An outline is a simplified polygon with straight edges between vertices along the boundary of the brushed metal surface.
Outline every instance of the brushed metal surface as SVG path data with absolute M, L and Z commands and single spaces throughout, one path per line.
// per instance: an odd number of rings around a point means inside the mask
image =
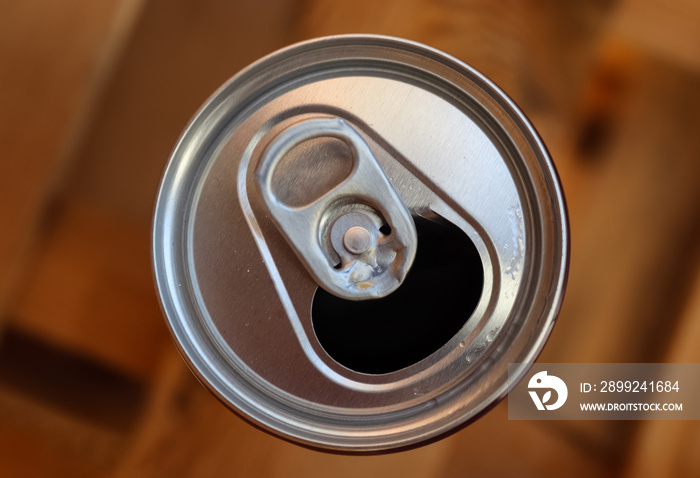
M 377 36 L 331 37 L 296 45 L 267 57 L 238 74 L 209 99 L 186 130 L 175 149 L 163 179 L 154 221 L 154 265 L 163 307 L 179 347 L 195 373 L 221 400 L 267 429 L 308 445 L 347 451 L 378 451 L 415 445 L 445 433 L 478 417 L 505 396 L 526 369 L 509 380 L 508 363 L 533 363 L 551 330 L 562 301 L 568 261 L 568 234 L 563 196 L 551 160 L 535 131 L 511 101 L 488 80 L 464 64 L 436 50 L 407 41 Z M 454 223 L 474 242 L 483 263 L 484 281 L 481 299 L 461 330 L 440 349 L 422 361 L 395 372 L 377 375 L 357 373 L 340 365 L 327 355 L 314 335 L 310 308 L 317 285 L 269 216 L 254 174 L 269 143 L 293 123 L 319 117 L 340 117 L 359 133 L 411 214 Z

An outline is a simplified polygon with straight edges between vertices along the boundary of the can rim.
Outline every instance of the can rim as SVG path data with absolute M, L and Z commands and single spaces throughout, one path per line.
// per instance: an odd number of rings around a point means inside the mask
M 380 35 L 351 34 L 325 37 L 299 42 L 267 55 L 239 72 L 213 93 L 192 118 L 173 149 L 158 192 L 153 222 L 152 245 L 153 272 L 161 306 L 178 349 L 192 372 L 223 402 L 248 421 L 264 430 L 294 442 L 314 448 L 355 453 L 395 451 L 416 446 L 452 433 L 477 419 L 500 402 L 526 373 L 541 351 L 552 329 L 561 308 L 569 270 L 570 240 L 567 208 L 557 170 L 541 138 L 526 116 L 494 82 L 457 58 L 434 48 L 414 41 Z M 274 422 L 250 409 L 241 401 L 235 403 L 217 383 L 218 379 L 207 368 L 207 363 L 195 352 L 204 353 L 196 344 L 188 343 L 190 336 L 179 316 L 182 312 L 171 295 L 172 291 L 166 264 L 172 245 L 167 239 L 173 236 L 172 224 L 168 222 L 167 210 L 173 206 L 170 184 L 174 174 L 173 158 L 184 154 L 208 113 L 217 107 L 217 102 L 238 83 L 258 74 L 277 61 L 280 56 L 299 55 L 318 49 L 320 45 L 327 46 L 342 44 L 347 42 L 409 50 L 416 55 L 429 56 L 452 69 L 478 79 L 501 105 L 511 113 L 511 117 L 532 142 L 542 166 L 546 167 L 548 186 L 561 226 L 557 231 L 560 239 L 561 256 L 548 312 L 540 319 L 545 326 L 541 328 L 537 338 L 522 356 L 525 365 L 491 394 L 491 400 L 485 400 L 482 407 L 462 416 L 429 433 L 396 443 L 385 442 L 381 444 L 353 446 L 339 445 L 318 439 L 294 435 L 274 426 Z

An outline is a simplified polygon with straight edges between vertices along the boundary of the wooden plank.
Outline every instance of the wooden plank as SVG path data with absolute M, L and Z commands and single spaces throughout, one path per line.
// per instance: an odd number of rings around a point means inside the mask
M 0 445 L 3 476 L 34 476 L 62 478 L 83 477 L 87 478 L 106 476 L 117 460 L 125 439 L 115 433 L 82 421 L 50 408 L 19 393 L 7 390 L 0 385 Z
M 75 201 L 62 204 L 55 213 L 53 227 L 48 229 L 45 239 L 37 251 L 34 263 L 28 270 L 24 287 L 10 308 L 12 324 L 47 341 L 93 358 L 131 375 L 144 379 L 148 378 L 156 365 L 163 346 L 171 343 L 157 300 L 150 268 L 150 250 L 147 237 L 140 229 L 124 219 L 106 214 L 92 205 Z
M 611 26 L 612 30 L 645 49 L 671 62 L 675 62 L 680 66 L 700 72 L 700 3 L 695 0 L 675 0 L 671 1 L 657 0 L 622 0 L 615 15 L 615 20 Z
M 0 238 L 0 334 L 9 314 L 8 309 L 23 285 L 35 245 L 40 243 L 48 207 L 68 168 L 73 150 L 90 119 L 93 105 L 114 65 L 122 44 L 138 12 L 140 0 L 109 0 L 100 2 L 31 0 L 17 3 L 2 0 L 0 6 L 0 148 L 4 152 L 0 164 L 0 219 L 3 223 Z M 123 438 L 113 431 L 85 422 L 47 405 L 47 400 L 34 401 L 25 391 L 9 389 L 7 383 L 0 383 L 0 446 L 4 474 L 13 476 L 82 477 L 103 476 L 116 460 Z M 5 369 L 16 364 L 4 363 Z
M 634 438 L 624 475 L 628 477 L 700 477 L 700 423 L 696 421 L 670 420 L 663 421 L 659 420 L 641 423 Z M 700 340 L 700 271 L 696 264 L 694 282 L 689 300 L 676 327 L 663 359 L 664 363 L 700 363 L 700 349 L 697 344 Z M 684 403 L 684 407 L 692 407 L 700 403 L 700 390 L 695 383 L 687 383 L 685 387 L 695 387 L 692 398 Z
M 688 290 L 689 273 L 688 258 L 697 255 L 698 224 L 695 219 L 700 213 L 700 193 L 697 188 L 700 177 L 700 139 L 696 133 L 700 118 L 700 75 L 640 52 L 638 76 L 631 88 L 629 104 L 619 119 L 616 135 L 607 151 L 595 166 L 595 177 L 588 186 L 588 198 L 571 209 L 572 237 L 572 258 L 567 296 L 557 325 L 541 357 L 542 362 L 654 362 L 659 361 Z M 629 423 L 609 421 L 597 422 L 581 421 L 566 424 L 572 431 L 600 444 L 607 455 L 620 458 L 627 445 L 631 430 Z
M 70 157 L 70 151 L 90 115 L 90 108 L 112 66 L 137 10 L 139 0 L 113 0 L 98 2 L 71 0 L 59 2 L 31 0 L 24 2 L 0 1 L 0 65 L 0 149 L 4 152 L 0 164 L 0 215 L 4 230 L 0 237 L 0 316 L 13 290 L 48 199 L 59 183 Z
M 543 358 L 550 360 L 567 357 L 571 360 L 587 362 L 604 361 L 635 361 L 656 356 L 663 347 L 664 332 L 683 298 L 683 284 L 687 277 L 687 256 L 695 251 L 697 227 L 694 220 L 700 207 L 697 184 L 700 179 L 700 165 L 696 160 L 700 151 L 700 140 L 695 133 L 700 117 L 699 77 L 648 57 L 639 78 L 633 103 L 626 113 L 619 135 L 600 168 L 595 187 L 591 191 L 587 214 L 572 218 L 574 253 L 568 292 L 561 318 Z

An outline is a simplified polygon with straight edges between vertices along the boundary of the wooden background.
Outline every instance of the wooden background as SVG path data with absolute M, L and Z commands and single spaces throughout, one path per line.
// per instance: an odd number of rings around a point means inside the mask
M 459 57 L 489 76 L 515 99 L 541 132 L 560 171 L 570 210 L 573 252 L 568 293 L 560 319 L 540 360 L 547 362 L 700 362 L 700 220 L 700 3 L 695 0 L 502 0 L 399 0 L 373 1 L 271 0 L 249 1 L 139 0 L 0 0 L 0 475 L 5 476 L 89 477 L 245 477 L 396 476 L 419 477 L 505 476 L 700 476 L 700 428 L 696 422 L 508 422 L 505 402 L 475 424 L 446 440 L 414 451 L 386 456 L 351 457 L 317 453 L 288 444 L 254 429 L 221 406 L 193 379 L 172 345 L 157 303 L 150 272 L 149 231 L 155 191 L 170 151 L 190 116 L 219 85 L 253 60 L 289 43 L 317 36 L 340 33 L 384 33 L 424 42 Z

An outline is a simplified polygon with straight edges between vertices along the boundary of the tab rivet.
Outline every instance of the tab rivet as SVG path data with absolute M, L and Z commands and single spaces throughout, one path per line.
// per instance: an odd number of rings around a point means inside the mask
M 343 238 L 343 244 L 347 251 L 353 254 L 358 255 L 368 251 L 372 244 L 372 239 L 370 234 L 364 227 L 358 226 L 354 226 L 347 230 Z

